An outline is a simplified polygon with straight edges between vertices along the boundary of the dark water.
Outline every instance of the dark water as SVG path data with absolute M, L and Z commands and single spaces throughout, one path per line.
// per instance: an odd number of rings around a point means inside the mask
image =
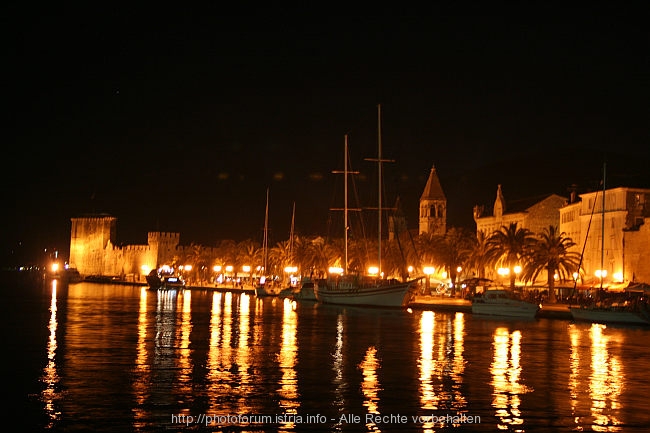
M 581 324 L 560 320 L 523 321 L 483 319 L 460 313 L 348 308 L 309 303 L 297 304 L 279 299 L 206 291 L 155 292 L 138 287 L 81 283 L 68 286 L 11 283 L 2 288 L 6 313 L 2 327 L 8 347 L 6 407 L 18 431 L 121 432 L 180 431 L 231 431 L 235 432 L 298 431 L 344 432 L 351 431 L 598 431 L 644 432 L 650 430 L 650 329 Z

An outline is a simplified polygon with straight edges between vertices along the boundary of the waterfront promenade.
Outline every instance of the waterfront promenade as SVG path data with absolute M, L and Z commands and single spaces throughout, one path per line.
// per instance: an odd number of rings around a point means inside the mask
M 416 295 L 412 301 L 408 304 L 409 308 L 421 310 L 427 310 L 471 313 L 471 301 L 465 299 L 442 296 L 426 295 Z M 543 304 L 536 317 L 568 320 L 572 320 L 572 316 L 569 309 L 569 305 L 561 303 Z M 230 285 L 226 286 L 217 286 L 189 285 L 186 289 L 195 290 L 210 290 L 226 292 L 245 293 L 254 295 L 254 288 L 251 286 L 241 287 L 243 286 L 234 287 Z M 111 284 L 117 284 L 141 286 L 146 286 L 146 283 L 136 282 L 116 281 L 112 281 Z

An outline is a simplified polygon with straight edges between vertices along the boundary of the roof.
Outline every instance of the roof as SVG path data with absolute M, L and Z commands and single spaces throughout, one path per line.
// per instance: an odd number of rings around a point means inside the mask
M 421 201 L 426 200 L 442 200 L 446 201 L 446 197 L 444 193 L 434 166 L 433 168 L 432 166 L 428 180 L 420 199 Z

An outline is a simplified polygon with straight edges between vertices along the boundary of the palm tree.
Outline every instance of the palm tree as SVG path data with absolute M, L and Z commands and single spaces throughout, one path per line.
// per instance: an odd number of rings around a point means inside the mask
M 311 249 L 313 256 L 313 264 L 315 275 L 327 275 L 328 269 L 341 256 L 332 246 L 321 239 L 313 242 Z
M 439 263 L 443 264 L 449 273 L 452 284 L 452 293 L 455 294 L 456 288 L 456 282 L 458 275 L 458 267 L 464 267 L 472 251 L 473 241 L 473 236 L 466 229 L 453 227 L 447 231 L 442 240 L 443 240 L 436 252 Z
M 524 261 L 530 247 L 535 240 L 533 233 L 529 230 L 524 228 L 519 228 L 516 222 L 502 227 L 491 234 L 487 241 L 488 251 L 488 256 L 491 263 L 498 267 L 504 267 L 509 269 L 510 286 L 511 290 L 515 288 L 516 275 L 513 268 Z
M 488 248 L 488 238 L 483 231 L 478 231 L 476 234 L 476 238 L 473 244 L 472 251 L 468 259 L 467 264 L 471 269 L 475 271 L 478 278 L 486 278 L 486 269 L 489 263 Z
M 568 251 L 577 244 L 563 232 L 560 233 L 556 226 L 548 226 L 543 232 L 532 246 L 528 261 L 525 267 L 523 276 L 528 280 L 533 281 L 545 270 L 547 274 L 547 282 L 549 290 L 549 302 L 556 302 L 555 289 L 555 276 L 557 273 L 560 280 L 564 281 L 572 279 L 573 273 L 578 269 L 580 260 L 580 254 L 574 251 Z

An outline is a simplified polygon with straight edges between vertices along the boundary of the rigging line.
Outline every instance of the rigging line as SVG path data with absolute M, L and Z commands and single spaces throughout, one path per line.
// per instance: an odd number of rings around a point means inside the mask
M 582 249 L 578 266 L 578 274 L 580 273 L 580 269 L 582 265 L 587 242 L 594 214 L 599 191 L 596 189 L 596 194 L 594 198 L 594 202 L 592 207 L 588 225 Z M 577 285 L 577 277 L 574 280 L 574 285 L 573 289 L 575 293 Z

